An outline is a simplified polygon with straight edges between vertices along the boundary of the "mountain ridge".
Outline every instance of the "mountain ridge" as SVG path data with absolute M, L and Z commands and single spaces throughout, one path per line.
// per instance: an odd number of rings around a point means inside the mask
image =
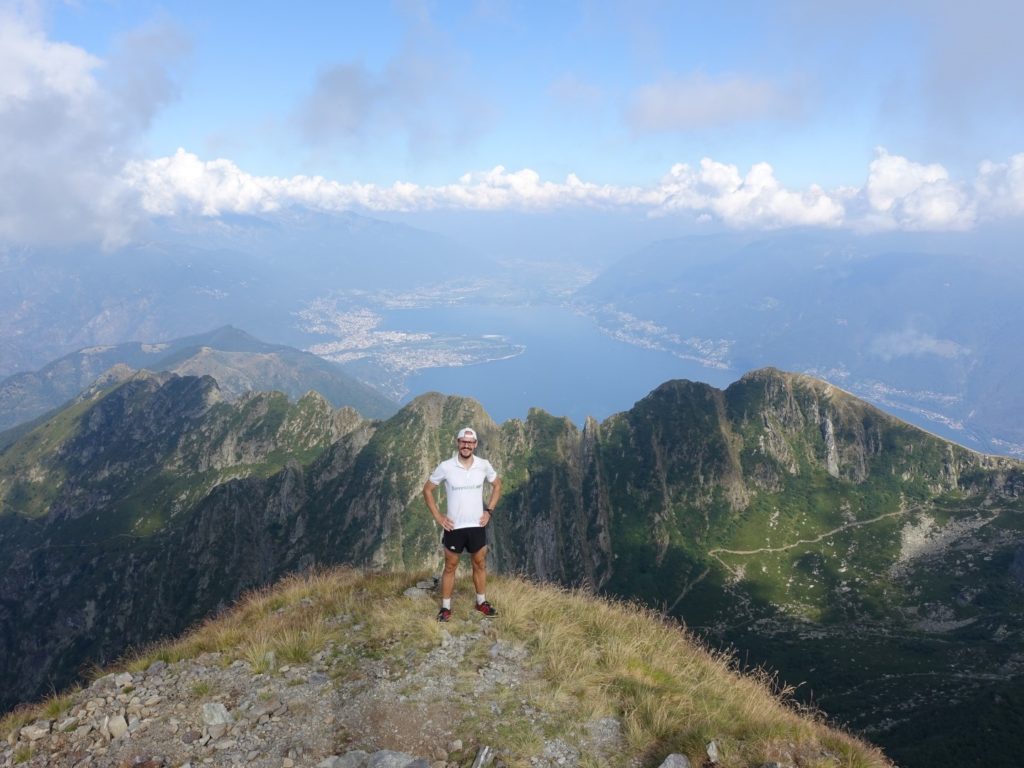
M 789 231 L 774 234 L 697 236 L 653 243 L 612 265 L 574 295 L 577 306 L 609 333 L 717 368 L 740 371 L 769 364 L 822 376 L 920 426 L 979 450 L 1018 455 L 1024 450 L 1015 405 L 1022 397 L 1013 351 L 1005 343 L 1022 320 L 1016 296 L 1024 274 L 1012 248 L 986 247 L 974 252 L 959 250 L 955 240 L 888 234 L 850 239 L 838 234 Z
M 391 766 L 447 768 L 470 765 L 545 766 L 677 766 L 710 762 L 723 768 L 774 765 L 883 767 L 891 765 L 878 750 L 797 709 L 763 674 L 739 674 L 729 657 L 708 651 L 682 628 L 640 607 L 508 577 L 493 578 L 489 589 L 503 611 L 489 620 L 465 610 L 472 599 L 467 586 L 455 592 L 456 611 L 448 625 L 440 626 L 423 606 L 435 586 L 425 573 L 375 572 L 339 568 L 296 575 L 246 596 L 228 610 L 181 637 L 138 651 L 118 666 L 97 672 L 89 686 L 52 698 L 37 708 L 24 708 L 0 721 L 8 745 L 0 746 L 0 765 L 180 765 L 195 762 L 272 768 L 286 760 L 320 768 Z
M 335 432 L 324 427 L 331 409 L 263 394 L 246 403 L 206 402 L 215 384 L 175 377 L 134 384 L 144 396 L 108 394 L 48 429 L 55 435 L 74 432 L 74 419 L 92 420 L 102 429 L 109 413 L 133 414 L 122 429 L 149 428 L 163 440 L 156 452 L 85 440 L 69 452 L 89 459 L 61 463 L 44 425 L 0 454 L 0 551 L 15 565 L 0 577 L 0 637 L 7 636 L 2 674 L 26 688 L 76 669 L 75 658 L 109 659 L 121 647 L 178 630 L 248 590 L 294 570 L 338 562 L 417 569 L 437 566 L 436 533 L 418 495 L 427 473 L 451 451 L 451 436 L 468 422 L 478 427 L 481 453 L 497 463 L 506 487 L 492 533 L 492 567 L 641 600 L 679 617 L 713 641 L 744 648 L 791 680 L 804 680 L 825 709 L 884 742 L 886 729 L 934 716 L 929 708 L 983 694 L 991 669 L 1024 675 L 1014 659 L 1023 622 L 1011 563 L 1024 546 L 1020 522 L 1024 466 L 1010 459 L 984 456 L 939 440 L 815 379 L 768 369 L 751 373 L 725 390 L 687 381 L 667 382 L 627 411 L 577 428 L 571 421 L 533 409 L 526 419 L 494 424 L 476 401 L 432 393 L 418 398 L 385 422 L 367 422 L 352 413 Z M 31 499 L 32 477 L 59 471 L 65 474 L 49 503 L 88 505 L 79 519 L 11 514 L 13 490 Z M 149 478 L 125 498 L 113 492 L 129 475 Z M 916 681 L 912 708 L 896 681 Z M 109 629 L 89 617 L 112 616 Z M 44 606 L 33 599 L 37 594 L 55 596 Z M 911 550 L 916 540 L 932 548 Z
M 399 406 L 347 373 L 339 365 L 286 345 L 265 343 L 229 324 L 206 333 L 156 343 L 136 342 L 88 347 L 66 355 L 33 372 L 17 373 L 0 381 L 0 432 L 40 417 L 68 402 L 97 379 L 122 365 L 131 369 L 166 370 L 187 375 L 212 375 L 217 378 L 225 395 L 236 398 L 249 391 L 283 391 L 296 398 L 310 390 L 318 390 L 337 406 L 350 405 L 372 419 L 392 415 Z M 0 446 L 6 440 L 0 435 Z

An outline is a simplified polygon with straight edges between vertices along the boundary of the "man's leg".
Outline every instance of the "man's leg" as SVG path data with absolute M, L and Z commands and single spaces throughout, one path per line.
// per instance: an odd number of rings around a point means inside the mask
M 486 583 L 486 559 L 487 547 L 485 546 L 476 552 L 472 553 L 473 579 L 474 585 L 477 593 L 476 598 L 476 610 L 488 617 L 493 617 L 497 615 L 497 612 L 486 599 L 485 593 Z
M 477 595 L 485 594 L 486 582 L 486 560 L 487 546 L 484 546 L 476 552 L 472 554 L 472 576 Z
M 454 586 L 455 576 L 459 561 L 459 554 L 445 549 L 444 554 L 445 559 L 444 568 L 441 581 L 441 589 L 442 599 L 450 600 L 452 596 Z

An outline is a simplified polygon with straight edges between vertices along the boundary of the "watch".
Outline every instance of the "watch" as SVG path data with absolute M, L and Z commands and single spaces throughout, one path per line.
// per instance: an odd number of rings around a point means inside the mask
M 484 509 L 487 513 L 493 513 L 493 508 L 485 506 Z

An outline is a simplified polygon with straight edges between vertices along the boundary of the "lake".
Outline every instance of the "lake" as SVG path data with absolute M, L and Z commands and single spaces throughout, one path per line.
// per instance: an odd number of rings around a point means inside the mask
M 385 310 L 383 329 L 476 336 L 501 335 L 511 343 L 525 346 L 525 353 L 513 358 L 464 367 L 424 369 L 406 380 L 410 393 L 403 402 L 429 391 L 473 397 L 499 423 L 511 418 L 525 418 L 530 407 L 539 407 L 552 414 L 564 416 L 581 425 L 588 415 L 601 420 L 614 413 L 626 410 L 664 381 L 681 378 L 705 382 L 721 388 L 736 380 L 743 372 L 714 369 L 661 352 L 621 342 L 601 332 L 591 320 L 559 305 L 509 306 L 481 304 L 448 308 Z

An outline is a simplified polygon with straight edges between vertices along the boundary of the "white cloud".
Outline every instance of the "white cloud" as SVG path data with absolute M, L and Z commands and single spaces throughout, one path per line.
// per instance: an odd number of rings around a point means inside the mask
M 627 205 L 639 202 L 640 195 L 637 189 L 583 183 L 572 173 L 561 183 L 542 181 L 537 173 L 530 169 L 511 172 L 500 165 L 489 171 L 464 174 L 456 183 L 439 186 L 424 186 L 401 182 L 386 186 L 356 182 L 344 184 L 321 177 L 298 176 L 289 178 L 251 176 L 227 160 L 204 161 L 180 148 L 173 157 L 131 163 L 125 168 L 124 181 L 139 194 L 144 209 L 151 214 L 165 216 L 187 213 L 215 216 L 227 213 L 261 213 L 296 204 L 327 211 L 340 211 L 355 207 L 371 211 L 407 211 L 455 208 L 480 210 L 517 209 L 546 209 L 575 204 L 592 205 Z
M 699 73 L 686 77 L 669 77 L 659 83 L 643 86 L 636 90 L 627 109 L 626 120 L 636 133 L 690 131 L 768 117 L 778 117 L 793 113 L 798 107 L 798 98 L 792 93 L 781 90 L 768 81 L 733 76 L 713 79 Z
M 18 16 L 0 14 L 0 104 L 6 109 L 12 108 L 16 102 L 27 102 L 42 93 L 61 98 L 79 106 L 91 99 L 97 90 L 93 72 L 101 66 L 101 60 L 76 47 L 67 44 L 50 42 L 37 30 L 32 28 Z
M 179 149 L 174 156 L 155 160 L 130 162 L 125 168 L 124 179 L 140 196 L 143 209 L 152 214 L 166 216 L 187 213 L 216 216 L 226 213 L 241 213 L 250 214 L 273 211 L 280 207 L 281 190 L 278 179 L 255 177 L 242 171 L 233 163 L 226 160 L 202 161 L 195 155 Z
M 683 164 L 675 164 L 656 192 L 662 199 L 655 209 L 658 213 L 683 210 L 712 213 L 728 225 L 738 227 L 835 226 L 843 222 L 844 208 L 815 184 L 802 193 L 783 188 L 775 177 L 772 167 L 766 163 L 755 164 L 745 177 L 741 177 L 738 168 L 704 158 L 697 170 Z
M 54 242 L 95 239 L 114 245 L 128 238 L 135 212 L 131 208 L 121 173 L 135 140 L 140 137 L 157 106 L 174 94 L 166 79 L 160 78 L 160 60 L 168 51 L 156 43 L 174 36 L 157 28 L 150 29 L 144 44 L 135 45 L 132 38 L 126 39 L 117 57 L 106 62 L 75 46 L 50 41 L 31 17 L 0 7 L 0 233 L 0 238 L 16 242 Z
M 865 222 L 872 228 L 898 228 L 910 230 L 957 230 L 968 229 L 975 223 L 977 216 L 976 204 L 969 197 L 962 185 L 952 181 L 946 169 L 938 164 L 922 165 L 896 155 L 891 155 L 883 148 L 877 148 L 875 159 L 870 163 L 865 193 L 870 212 Z
M 1024 152 L 1011 157 L 1007 163 L 1000 164 L 987 161 L 981 164 L 975 187 L 978 199 L 984 203 L 992 215 L 1017 215 L 1024 214 Z
M 640 206 L 662 214 L 678 211 L 710 213 L 732 226 L 836 225 L 842 221 L 842 208 L 817 187 L 800 193 L 782 189 L 767 163 L 756 165 L 743 179 L 736 168 L 704 159 L 698 172 L 679 164 L 654 188 L 601 185 L 583 181 L 572 173 L 562 182 L 545 181 L 532 169 L 509 171 L 500 165 L 488 171 L 465 174 L 451 185 L 427 186 L 398 182 L 390 186 L 354 183 L 344 184 L 319 177 L 297 176 L 289 179 L 250 176 L 228 160 L 203 161 L 180 148 L 173 157 L 129 164 L 124 179 L 140 194 L 143 207 L 153 215 L 188 213 L 214 216 L 229 212 L 260 213 L 295 204 L 328 211 L 338 211 L 356 207 L 371 211 L 409 211 L 448 208 L 479 210 L 547 210 L 570 206 L 613 207 Z
M 217 216 L 226 213 L 260 214 L 293 204 L 323 211 L 424 211 L 440 209 L 493 210 L 552 210 L 569 207 L 634 208 L 659 216 L 687 213 L 702 222 L 718 221 L 733 228 L 831 227 L 846 226 L 859 229 L 957 230 L 971 227 L 984 213 L 986 218 L 1024 214 L 1024 153 L 1004 164 L 984 163 L 973 186 L 953 182 L 943 166 L 918 164 L 880 149 L 863 188 L 843 188 L 827 191 L 816 185 L 798 191 L 782 186 L 769 163 L 757 163 L 744 174 L 736 166 L 705 158 L 696 167 L 676 163 L 658 183 L 647 187 L 597 184 L 570 174 L 562 181 L 547 181 L 530 168 L 511 171 L 502 166 L 465 174 L 451 184 L 430 186 L 401 182 L 385 185 L 333 181 L 320 176 L 261 177 L 248 174 L 228 159 L 205 161 L 181 148 L 171 157 L 128 163 L 120 179 L 125 187 L 134 190 L 147 214 L 163 216 L 190 214 Z

